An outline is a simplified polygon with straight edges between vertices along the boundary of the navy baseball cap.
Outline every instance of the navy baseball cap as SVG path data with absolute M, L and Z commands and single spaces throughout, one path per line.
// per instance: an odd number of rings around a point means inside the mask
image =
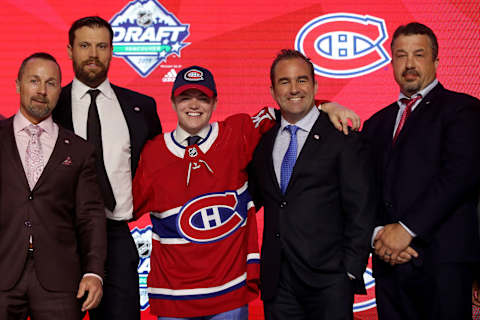
M 217 96 L 216 85 L 212 73 L 208 69 L 198 66 L 191 66 L 181 70 L 177 75 L 172 89 L 172 96 L 175 97 L 179 95 L 183 92 L 189 89 L 195 89 L 199 90 L 209 97 Z

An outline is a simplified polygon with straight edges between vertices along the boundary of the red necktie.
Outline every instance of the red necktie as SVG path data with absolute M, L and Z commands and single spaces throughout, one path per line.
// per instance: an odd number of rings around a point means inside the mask
M 414 98 L 410 99 L 406 98 L 402 98 L 401 101 L 402 103 L 406 104 L 406 106 L 404 112 L 403 112 L 396 130 L 393 139 L 393 143 L 395 143 L 400 132 L 405 122 L 410 115 L 412 110 L 413 105 L 420 99 L 423 97 L 420 95 L 418 95 Z

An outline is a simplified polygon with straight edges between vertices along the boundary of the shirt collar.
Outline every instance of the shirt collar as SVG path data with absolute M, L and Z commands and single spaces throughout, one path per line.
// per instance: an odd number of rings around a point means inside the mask
M 114 93 L 108 78 L 97 87 L 96 88 L 92 88 L 83 83 L 75 77 L 72 82 L 72 98 L 75 99 L 79 100 L 84 98 L 87 94 L 88 90 L 94 89 L 98 89 L 100 90 L 102 95 L 109 99 L 113 99 L 114 95 Z
M 318 108 L 314 105 L 308 113 L 300 120 L 294 124 L 294 125 L 307 132 L 311 132 L 310 131 L 318 117 L 320 112 L 319 112 Z M 284 132 L 283 131 L 287 125 L 291 125 L 282 115 L 281 120 L 280 132 Z
M 178 125 L 177 126 L 174 132 L 174 137 L 176 141 L 182 144 L 185 142 L 186 144 L 187 138 L 192 135 L 186 131 Z M 206 138 L 210 130 L 211 126 L 209 123 L 207 126 L 203 127 L 200 131 L 193 135 L 200 136 L 202 140 Z
M 418 100 L 422 100 L 438 83 L 438 80 L 436 79 L 435 78 L 430 84 L 423 89 L 419 91 L 410 97 L 410 98 L 401 92 L 399 93 L 398 104 L 402 106 L 401 99 L 410 99 L 420 95 L 422 96 L 422 98 Z
M 22 131 L 27 127 L 32 124 L 21 112 L 22 111 L 18 110 L 14 117 L 13 122 L 14 133 L 17 134 L 18 132 Z M 48 135 L 52 135 L 54 132 L 54 124 L 51 114 L 50 116 L 43 120 L 39 123 L 37 125 L 41 128 L 42 128 L 43 133 L 41 134 L 45 133 Z

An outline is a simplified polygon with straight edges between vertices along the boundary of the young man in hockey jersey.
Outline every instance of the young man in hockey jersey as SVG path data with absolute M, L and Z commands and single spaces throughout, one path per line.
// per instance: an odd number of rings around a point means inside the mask
M 133 185 L 134 209 L 136 218 L 150 211 L 153 229 L 152 244 L 151 269 L 148 280 L 148 289 L 151 312 L 161 320 L 172 319 L 226 319 L 248 319 L 248 303 L 258 296 L 259 256 L 255 209 L 247 189 L 247 165 L 262 134 L 275 124 L 275 111 L 270 108 L 264 108 L 253 117 L 243 114 L 232 115 L 223 121 L 210 123 L 211 116 L 217 105 L 217 92 L 213 75 L 206 69 L 196 65 L 179 71 L 173 86 L 171 99 L 178 118 L 178 127 L 172 132 L 159 135 L 144 147 Z M 353 116 L 348 109 L 329 104 L 326 108 L 333 108 L 336 114 Z M 358 125 L 359 121 L 355 114 L 354 125 Z

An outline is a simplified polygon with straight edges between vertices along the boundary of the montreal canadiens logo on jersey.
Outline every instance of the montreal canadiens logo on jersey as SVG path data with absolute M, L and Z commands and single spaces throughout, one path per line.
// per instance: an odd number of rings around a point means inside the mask
M 388 64 L 391 59 L 383 45 L 388 38 L 385 22 L 383 19 L 366 15 L 365 16 L 348 13 L 337 13 L 320 16 L 310 21 L 303 26 L 298 33 L 295 40 L 295 49 L 301 52 L 311 59 L 316 75 L 332 78 L 352 78 L 370 73 Z
M 180 210 L 177 219 L 177 228 L 180 235 L 191 242 L 202 243 L 214 242 L 222 239 L 230 235 L 236 230 L 245 222 L 247 215 L 247 204 L 249 199 L 246 199 L 247 192 L 239 196 L 235 191 L 228 191 L 223 193 L 216 193 L 206 194 L 193 199 L 184 205 Z
M 174 54 L 179 57 L 182 49 L 190 43 L 183 42 L 189 35 L 189 25 L 181 23 L 174 15 L 169 12 L 159 3 L 155 0 L 136 0 L 130 2 L 118 13 L 110 20 L 114 34 L 113 39 L 113 55 L 125 59 L 129 65 L 133 67 L 136 72 L 143 77 L 147 76 L 161 63 L 165 61 L 170 55 Z

